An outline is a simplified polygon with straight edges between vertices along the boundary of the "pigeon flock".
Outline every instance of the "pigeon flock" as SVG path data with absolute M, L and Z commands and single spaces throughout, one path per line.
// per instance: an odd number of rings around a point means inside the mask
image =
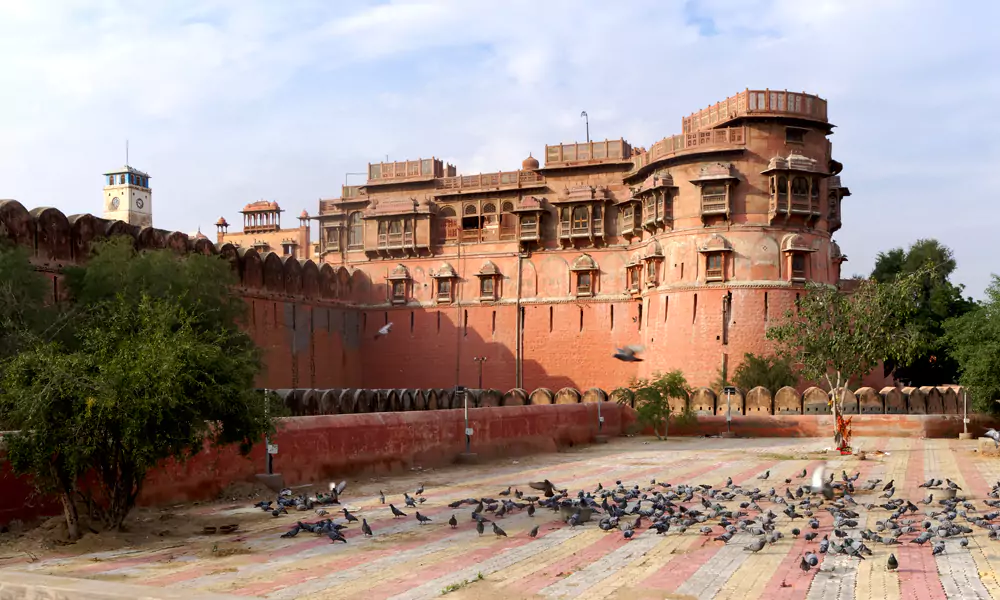
M 690 532 L 727 544 L 740 532 L 753 536 L 743 549 L 754 554 L 787 536 L 802 537 L 808 544 L 798 564 L 805 573 L 819 565 L 821 555 L 843 555 L 861 560 L 872 555 L 871 545 L 928 544 L 932 555 L 945 553 L 948 539 L 966 547 L 974 526 L 989 531 L 989 539 L 998 539 L 1000 511 L 1000 481 L 992 489 L 981 513 L 975 504 L 961 495 L 962 489 L 953 480 L 930 479 L 919 486 L 928 490 L 928 495 L 917 503 L 896 496 L 895 482 L 872 479 L 858 485 L 859 473 L 842 472 L 840 480 L 820 466 L 808 482 L 806 469 L 776 486 L 769 485 L 770 470 L 761 474 L 755 487 L 736 485 L 730 477 L 723 486 L 674 484 L 653 479 L 645 486 L 616 481 L 614 486 L 569 492 L 546 480 L 528 483 L 528 487 L 541 495 L 528 495 L 512 486 L 498 492 L 497 497 L 461 498 L 446 505 L 454 511 L 472 506 L 471 514 L 460 517 L 453 511 L 445 523 L 454 530 L 463 522 L 474 523 L 479 536 L 489 528 L 495 537 L 508 537 L 498 522 L 511 514 L 523 512 L 532 519 L 540 509 L 551 510 L 570 527 L 583 526 L 595 516 L 599 530 L 620 533 L 627 541 L 643 530 L 655 530 L 657 534 L 683 534 Z M 342 532 L 357 522 L 365 538 L 377 535 L 368 522 L 342 507 L 335 518 L 326 508 L 339 504 L 347 482 L 330 486 L 330 492 L 310 497 L 283 490 L 275 501 L 265 501 L 253 505 L 277 517 L 291 512 L 313 511 L 323 519 L 313 522 L 298 521 L 280 537 L 293 537 L 304 531 L 329 537 L 332 543 L 348 543 Z M 412 495 L 404 491 L 400 508 L 391 502 L 386 505 L 393 519 L 413 518 L 422 526 L 437 523 L 418 509 L 426 500 L 422 484 Z M 885 519 L 876 522 L 874 530 L 862 526 L 858 506 L 870 511 L 878 507 L 890 513 Z M 832 531 L 819 537 L 820 517 L 824 512 L 832 516 Z M 896 570 L 900 566 L 896 555 L 890 554 L 885 569 Z M 876 496 L 872 503 L 858 504 L 856 493 Z M 538 524 L 526 534 L 532 538 L 538 536 Z M 935 491 L 946 491 L 943 498 L 935 500 Z M 386 506 L 385 493 L 379 492 L 379 502 Z

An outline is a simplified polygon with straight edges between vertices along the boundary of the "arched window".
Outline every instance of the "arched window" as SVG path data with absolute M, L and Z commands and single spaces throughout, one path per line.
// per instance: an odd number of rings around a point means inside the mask
M 363 224 L 360 212 L 357 211 L 350 214 L 348 218 L 349 237 L 348 242 L 348 249 L 356 249 L 363 248 L 364 244 Z
M 777 191 L 778 207 L 783 210 L 787 210 L 788 192 L 788 182 L 786 177 L 783 176 L 778 178 Z
M 510 202 L 503 202 L 502 207 L 502 212 L 504 213 L 508 213 L 513 212 L 513 204 Z
M 444 206 L 440 211 L 438 215 L 439 229 L 439 236 L 442 241 L 453 241 L 457 239 L 458 235 L 458 219 L 454 208 L 450 206 Z
M 448 218 L 452 218 L 457 216 L 453 207 L 449 206 L 446 206 L 441 209 L 439 213 L 441 217 Z
M 496 213 L 496 205 L 492 203 L 487 203 L 483 205 L 483 213 Z

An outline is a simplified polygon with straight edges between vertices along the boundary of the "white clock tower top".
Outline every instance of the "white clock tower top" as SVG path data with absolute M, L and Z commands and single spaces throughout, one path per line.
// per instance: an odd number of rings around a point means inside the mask
M 126 165 L 122 168 L 105 173 L 105 181 L 103 202 L 104 206 L 103 218 L 110 220 L 120 220 L 132 225 L 143 227 L 152 227 L 151 189 L 149 185 L 150 175 Z

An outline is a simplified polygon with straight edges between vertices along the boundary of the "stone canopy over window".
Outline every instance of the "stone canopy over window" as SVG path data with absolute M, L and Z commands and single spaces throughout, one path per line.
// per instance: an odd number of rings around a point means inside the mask
M 808 256 L 816 250 L 809 243 L 801 234 L 788 234 L 783 238 L 781 246 L 782 250 L 786 257 L 789 279 L 793 281 L 805 281 L 809 276 L 808 269 L 810 260 Z
M 732 164 L 720 162 L 702 166 L 699 172 L 699 176 L 690 182 L 699 186 L 701 195 L 700 212 L 703 224 L 708 225 L 713 218 L 721 217 L 728 221 L 731 215 L 731 202 L 732 188 L 738 183 L 739 179 L 734 173 Z
M 577 296 L 585 297 L 595 295 L 596 291 L 596 278 L 599 270 L 596 261 L 588 254 L 582 254 L 573 261 L 570 269 L 575 278 L 575 290 Z
M 632 255 L 626 264 L 627 286 L 628 291 L 634 294 L 639 292 L 641 286 L 642 260 L 638 252 Z
M 493 301 L 499 298 L 499 286 L 502 276 L 497 266 L 491 261 L 486 261 L 476 275 L 479 279 L 480 283 L 480 290 L 479 299 L 482 301 Z
M 454 269 L 449 263 L 444 262 L 438 270 L 430 276 L 436 281 L 436 289 L 435 298 L 438 303 L 449 303 L 454 301 L 454 286 L 458 279 L 458 275 Z
M 718 234 L 714 234 L 699 248 L 699 252 L 705 257 L 705 280 L 708 282 L 718 282 L 725 281 L 726 277 L 728 256 L 733 250 L 729 241 L 724 237 Z
M 664 258 L 661 247 L 658 241 L 654 240 L 647 245 L 642 260 L 645 264 L 646 270 L 646 287 L 652 287 L 658 284 L 659 267 Z
M 389 282 L 390 292 L 390 301 L 394 304 L 403 304 L 408 301 L 412 279 L 408 270 L 404 265 L 398 264 L 393 270 L 387 278 Z

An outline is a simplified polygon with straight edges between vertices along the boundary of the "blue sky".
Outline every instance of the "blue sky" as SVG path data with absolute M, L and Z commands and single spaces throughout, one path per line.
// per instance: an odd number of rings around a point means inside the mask
M 995 174 L 1000 167 L 1000 48 L 996 32 L 1000 3 L 917 0 L 635 0 L 617 3 L 584 0 L 268 1 L 242 0 L 0 0 L 0 197 L 18 199 L 28 207 L 53 205 L 68 213 L 101 212 L 101 173 L 124 163 L 124 139 L 130 139 L 130 163 L 152 175 L 155 226 L 211 234 L 219 215 L 237 223 L 240 207 L 262 197 L 280 202 L 290 223 L 303 208 L 315 214 L 319 197 L 336 197 L 347 173 L 364 171 L 369 161 L 437 156 L 457 165 L 461 173 L 514 169 L 529 152 L 541 157 L 545 144 L 584 139 L 580 110 L 588 111 L 593 139 L 622 137 L 642 147 L 680 131 L 681 117 L 747 87 L 804 90 L 829 99 L 835 157 L 846 165 L 842 180 L 853 190 L 844 207 L 844 228 L 835 236 L 849 258 L 844 273 L 869 273 L 878 251 L 934 236 L 954 249 L 959 266 L 956 279 L 978 298 L 996 267 L 994 238 L 1000 212 Z

